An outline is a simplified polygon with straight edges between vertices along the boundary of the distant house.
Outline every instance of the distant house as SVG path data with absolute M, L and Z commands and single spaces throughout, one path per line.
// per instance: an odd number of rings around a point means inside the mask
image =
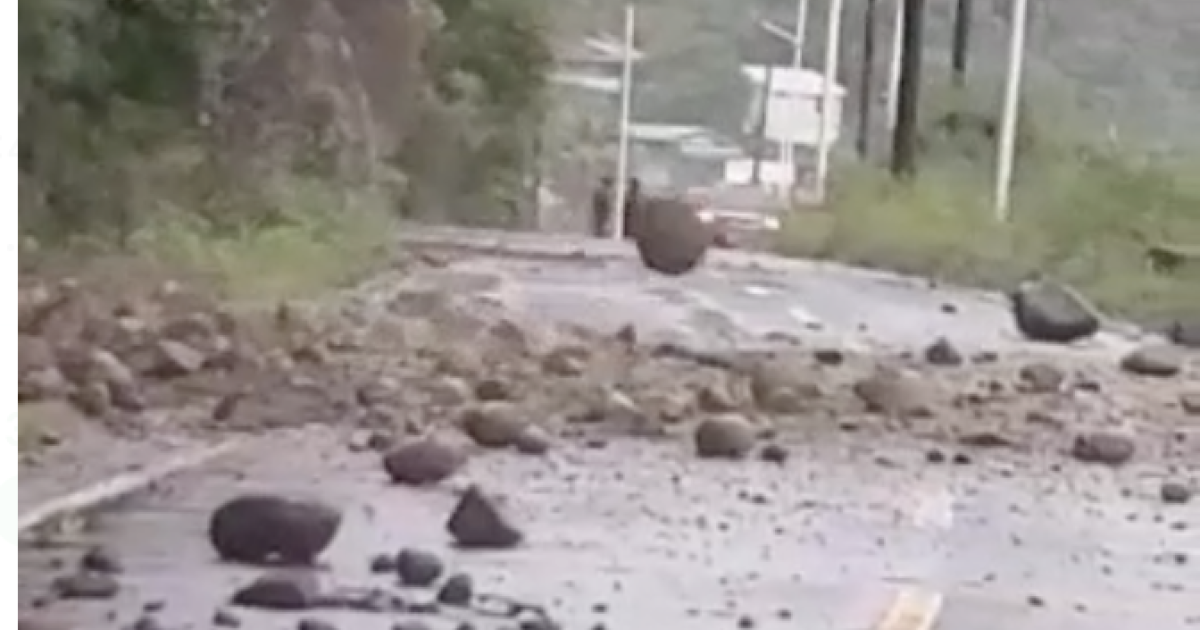
M 721 181 L 726 161 L 745 155 L 743 149 L 734 141 L 707 127 L 691 125 L 644 123 L 630 123 L 631 158 L 633 170 L 645 184 L 656 187 L 687 186 Z
M 754 90 L 746 120 L 746 132 L 755 133 L 761 123 L 766 84 L 769 76 L 771 85 L 766 111 L 765 137 L 774 142 L 815 149 L 820 143 L 821 114 L 823 105 L 825 82 L 824 75 L 813 70 L 789 67 L 776 67 L 772 70 L 760 65 L 746 65 L 741 69 Z M 832 145 L 836 142 L 840 134 L 843 104 L 846 92 L 844 87 L 834 82 L 832 86 L 833 108 L 827 120 L 827 142 Z

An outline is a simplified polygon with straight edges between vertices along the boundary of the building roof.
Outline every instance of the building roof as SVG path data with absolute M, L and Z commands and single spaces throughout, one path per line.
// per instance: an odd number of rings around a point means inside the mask
M 818 95 L 823 94 L 825 81 L 824 74 L 810 69 L 785 66 L 775 66 L 772 72 L 772 85 L 775 90 L 794 93 L 801 95 Z M 767 65 L 742 65 L 742 72 L 747 79 L 757 86 L 765 84 L 767 73 Z M 845 96 L 846 89 L 835 81 L 833 85 L 833 93 L 838 96 Z
M 610 35 L 605 34 L 597 36 L 589 36 L 578 42 L 564 48 L 558 55 L 561 62 L 588 63 L 602 63 L 619 64 L 624 61 L 625 46 L 623 41 Z M 630 51 L 632 60 L 636 62 L 640 61 L 645 57 L 645 53 L 635 48 Z

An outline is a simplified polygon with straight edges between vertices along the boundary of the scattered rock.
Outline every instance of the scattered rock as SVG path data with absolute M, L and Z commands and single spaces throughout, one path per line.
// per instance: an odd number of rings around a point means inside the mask
M 1101 464 L 1112 466 L 1119 466 L 1131 461 L 1136 451 L 1136 442 L 1132 435 L 1126 433 L 1107 430 L 1097 430 L 1077 435 L 1074 440 L 1071 451 L 1072 456 L 1081 462 Z
M 181 342 L 169 340 L 161 340 L 156 345 L 157 360 L 152 371 L 153 375 L 163 378 L 172 378 L 185 376 L 201 370 L 205 365 L 207 359 L 203 353 Z
M 117 579 L 110 573 L 83 570 L 74 574 L 57 578 L 53 584 L 54 590 L 61 599 L 110 599 L 116 596 L 120 590 L 120 585 Z
M 318 502 L 286 498 L 281 496 L 262 494 L 237 497 L 220 506 L 213 514 L 209 524 L 209 540 L 223 559 L 258 564 L 274 561 L 290 564 L 310 564 L 332 541 L 341 524 L 341 513 L 332 507 Z
M 421 485 L 438 483 L 454 475 L 467 462 L 467 455 L 462 448 L 445 437 L 434 435 L 404 444 L 392 450 L 383 457 L 383 463 L 385 470 L 393 482 L 408 485 Z
M 933 410 L 929 395 L 923 382 L 914 375 L 894 370 L 880 368 L 874 374 L 855 383 L 853 390 L 855 394 L 865 405 L 869 412 L 878 413 L 900 418 L 921 418 L 931 416 Z
M 813 352 L 813 356 L 817 363 L 826 366 L 839 366 L 845 363 L 845 353 L 839 349 L 831 348 L 818 349 Z
M 1121 369 L 1129 373 L 1141 376 L 1164 378 L 1174 377 L 1183 371 L 1183 358 L 1177 350 L 1165 345 L 1149 345 L 1134 350 L 1121 359 L 1120 365 Z
M 939 338 L 925 349 L 924 355 L 927 362 L 932 365 L 950 367 L 962 365 L 965 361 L 964 357 L 960 351 L 946 338 Z
M 633 235 L 640 258 L 644 266 L 661 274 L 677 276 L 687 273 L 700 264 L 713 240 L 713 234 L 708 226 L 702 222 L 689 205 L 681 199 L 649 198 L 636 203 L 632 213 L 630 230 Z
M 506 448 L 514 445 L 524 426 L 518 415 L 518 408 L 510 402 L 493 401 L 469 406 L 461 415 L 461 425 L 465 433 L 479 445 L 488 448 Z
M 469 606 L 474 596 L 474 585 L 473 580 L 468 574 L 458 573 L 447 578 L 437 593 L 437 602 L 449 606 Z
M 291 571 L 280 571 L 267 574 L 258 578 L 250 584 L 238 590 L 232 597 L 232 603 L 239 606 L 274 610 L 293 611 L 308 610 L 318 605 L 321 600 L 321 589 L 317 577 L 311 573 Z
M 473 485 L 466 490 L 447 522 L 447 529 L 458 545 L 465 548 L 488 549 L 506 549 L 515 547 L 522 542 L 524 535 L 516 526 L 498 503 L 478 486 Z
M 80 561 L 80 568 L 84 571 L 114 574 L 122 572 L 122 564 L 114 551 L 104 547 L 93 547 L 86 552 L 82 557 Z
M 395 573 L 397 569 L 397 554 L 381 553 L 372 557 L 369 564 L 370 571 L 374 574 L 386 574 Z
M 314 618 L 305 618 L 298 621 L 296 628 L 298 630 L 337 630 L 337 626 L 325 620 Z
M 769 413 L 783 414 L 802 413 L 809 410 L 812 402 L 822 396 L 821 388 L 811 379 L 812 375 L 794 361 L 782 358 L 772 358 L 755 363 L 750 372 L 750 392 L 759 409 Z
M 784 464 L 790 457 L 790 453 L 787 448 L 777 443 L 769 443 L 764 446 L 760 452 L 760 457 L 764 462 L 779 464 Z
M 1023 366 L 1019 371 L 1018 376 L 1021 388 L 1025 391 L 1032 393 L 1052 393 L 1060 391 L 1066 380 L 1066 374 L 1056 366 L 1043 362 L 1037 362 Z
M 434 553 L 418 549 L 404 549 L 396 556 L 396 571 L 402 584 L 407 586 L 422 587 L 430 586 L 440 578 L 444 571 L 444 562 Z
M 961 435 L 958 440 L 961 445 L 979 448 L 1009 448 L 1017 445 L 1013 440 L 995 431 L 975 431 Z
M 576 377 L 585 373 L 587 366 L 587 351 L 584 347 L 568 346 L 559 346 L 547 354 L 542 361 L 542 367 L 545 372 L 552 375 L 563 377 Z
M 514 399 L 514 393 L 510 384 L 503 380 L 496 378 L 488 378 L 480 381 L 475 385 L 474 392 L 476 398 L 481 401 L 508 401 Z
M 433 381 L 428 388 L 428 394 L 433 404 L 442 407 L 455 407 L 471 400 L 473 396 L 473 390 L 470 384 L 464 379 L 457 376 L 444 375 Z
M 1192 498 L 1194 494 L 1194 490 L 1192 486 L 1182 481 L 1165 481 L 1160 488 L 1160 497 L 1163 502 L 1167 504 L 1175 504 L 1175 505 L 1188 503 Z
M 1049 280 L 1024 281 L 1010 297 L 1012 310 L 1017 328 L 1023 335 L 1031 340 L 1054 343 L 1069 343 L 1093 336 L 1100 328 L 1100 318 L 1095 308 L 1073 289 L 1063 284 Z
M 107 417 L 113 408 L 113 403 L 110 390 L 103 382 L 95 381 L 86 384 L 78 388 L 71 397 L 73 403 L 80 411 L 89 416 L 99 418 Z
M 1183 393 L 1180 398 L 1180 404 L 1181 408 L 1186 414 L 1194 416 L 1200 416 L 1200 392 Z
M 723 413 L 735 411 L 739 406 L 738 402 L 729 388 L 713 384 L 707 384 L 699 389 L 696 394 L 696 405 L 699 410 L 708 413 Z
M 20 402 L 28 402 L 62 398 L 70 391 L 70 384 L 60 371 L 54 366 L 36 368 L 21 372 L 18 385 L 18 397 Z
M 754 427 L 748 420 L 738 414 L 727 414 L 706 419 L 697 426 L 694 436 L 694 442 L 697 455 L 703 458 L 741 459 L 747 456 L 755 444 L 756 434 Z
M 530 424 L 523 427 L 517 435 L 514 442 L 517 451 L 523 454 L 536 456 L 546 454 L 550 449 L 552 445 L 552 440 L 548 432 L 539 426 Z
M 129 630 L 165 630 L 165 625 L 156 617 L 152 615 L 146 614 L 141 616 L 137 619 L 129 626 Z
M 217 627 L 224 628 L 241 628 L 241 621 L 234 613 L 225 609 L 218 609 L 213 615 L 212 624 Z

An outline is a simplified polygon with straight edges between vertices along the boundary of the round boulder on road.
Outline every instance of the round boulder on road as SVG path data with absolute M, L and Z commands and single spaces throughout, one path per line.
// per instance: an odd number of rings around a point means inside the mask
M 210 542 L 223 559 L 252 564 L 275 562 L 286 564 L 311 564 L 328 546 L 339 529 L 342 519 L 340 511 L 319 502 L 266 494 L 256 494 L 237 497 L 220 506 L 211 516 L 208 532 Z

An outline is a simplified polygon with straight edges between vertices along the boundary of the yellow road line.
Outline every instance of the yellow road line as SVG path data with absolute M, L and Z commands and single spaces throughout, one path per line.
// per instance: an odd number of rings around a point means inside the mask
M 874 630 L 933 630 L 943 607 L 944 596 L 940 593 L 917 588 L 905 588 L 893 599 L 878 623 L 874 626 Z

